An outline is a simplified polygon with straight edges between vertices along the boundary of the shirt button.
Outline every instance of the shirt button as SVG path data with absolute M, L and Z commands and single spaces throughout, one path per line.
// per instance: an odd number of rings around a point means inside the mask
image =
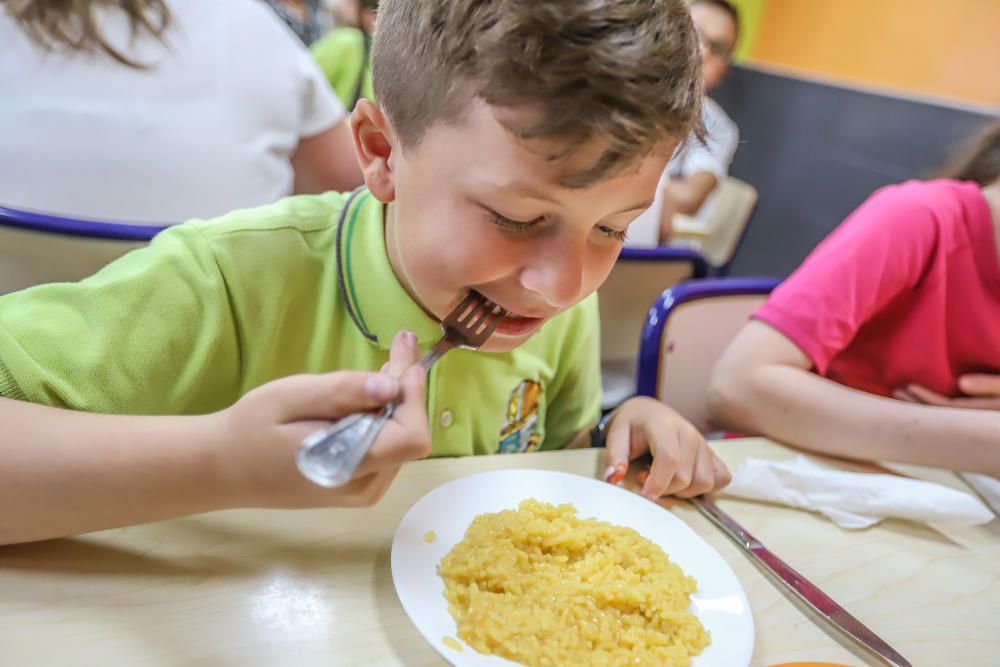
M 443 428 L 448 428 L 452 425 L 454 421 L 454 417 L 453 413 L 449 410 L 445 410 L 440 413 L 439 418 L 439 425 Z

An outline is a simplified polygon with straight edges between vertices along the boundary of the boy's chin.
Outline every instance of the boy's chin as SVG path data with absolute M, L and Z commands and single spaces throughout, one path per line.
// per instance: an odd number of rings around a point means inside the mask
M 480 349 L 482 351 L 498 353 L 509 352 L 519 347 L 528 341 L 534 334 L 533 332 L 527 334 L 515 336 L 494 333 Z

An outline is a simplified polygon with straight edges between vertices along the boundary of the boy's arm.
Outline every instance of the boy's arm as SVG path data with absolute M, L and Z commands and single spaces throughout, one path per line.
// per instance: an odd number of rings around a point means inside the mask
M 403 462 L 425 457 L 431 449 L 425 407 L 423 370 L 413 364 L 419 351 L 398 341 L 393 346 L 389 374 L 409 368 L 398 381 L 387 374 L 344 371 L 320 375 L 292 376 L 258 387 L 229 409 L 203 416 L 138 417 L 78 412 L 0 398 L 0 508 L 0 544 L 39 540 L 213 510 L 245 506 L 268 507 L 351 506 L 370 505 L 382 496 Z M 378 408 L 399 394 L 402 401 L 350 483 L 337 489 L 324 489 L 307 481 L 297 470 L 294 456 L 300 440 L 351 412 Z
M 713 374 L 709 394 L 709 414 L 719 427 L 747 434 L 760 434 L 810 451 L 863 460 L 883 460 L 1000 475 L 1000 412 L 920 405 L 876 396 L 848 388 L 811 373 L 812 362 L 794 343 L 772 327 L 756 320 L 747 324 L 722 356 Z

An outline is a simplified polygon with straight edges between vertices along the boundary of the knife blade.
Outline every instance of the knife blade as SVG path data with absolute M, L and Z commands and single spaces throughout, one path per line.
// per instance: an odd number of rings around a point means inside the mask
M 872 652 L 893 667 L 912 667 L 911 663 L 904 658 L 888 644 L 807 579 L 775 555 L 731 517 L 716 506 L 710 498 L 699 496 L 689 500 L 695 507 L 714 524 L 719 527 L 753 559 L 769 571 L 789 590 L 832 625 L 861 646 Z

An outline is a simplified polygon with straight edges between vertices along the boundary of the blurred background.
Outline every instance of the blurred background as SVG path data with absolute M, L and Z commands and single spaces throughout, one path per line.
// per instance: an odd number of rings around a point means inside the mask
M 879 0 L 733 0 L 741 12 L 741 35 L 729 74 L 712 95 L 739 126 L 741 141 L 729 173 L 758 189 L 758 207 L 730 266 L 731 275 L 786 275 L 798 265 L 808 252 L 875 189 L 885 184 L 930 176 L 956 147 L 1000 115 L 1000 3 L 996 0 Z

